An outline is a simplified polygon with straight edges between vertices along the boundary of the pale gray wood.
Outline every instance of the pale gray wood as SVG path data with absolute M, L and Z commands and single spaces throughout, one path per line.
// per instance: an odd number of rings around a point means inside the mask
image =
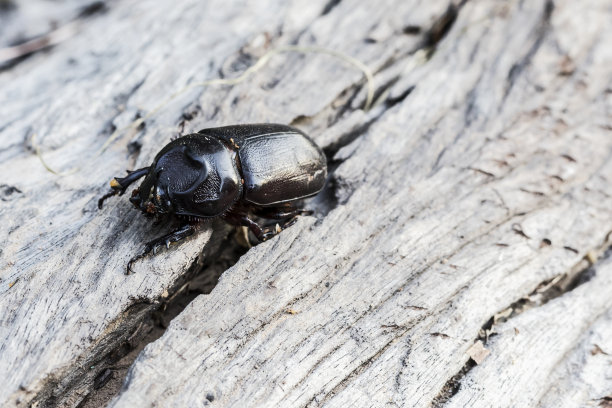
M 488 346 L 491 352 L 490 356 L 483 364 L 476 367 L 464 378 L 462 390 L 449 402 L 448 407 L 482 407 L 497 406 L 501 398 L 506 406 L 580 407 L 595 406 L 612 392 L 612 375 L 611 354 L 606 354 L 612 344 L 612 297 L 609 292 L 612 285 L 612 257 L 608 259 L 597 268 L 597 272 L 591 280 L 573 291 L 539 308 L 529 310 L 499 326 L 496 336 L 492 338 Z
M 64 0 L 60 1 L 38 0 L 19 1 L 3 0 L 0 3 L 0 48 L 14 46 L 35 38 L 44 36 L 75 19 L 83 12 L 99 12 L 104 10 L 104 3 L 92 1 L 88 3 L 78 0 Z
M 253 248 L 225 273 L 212 293 L 192 302 L 159 340 L 149 345 L 136 361 L 114 406 L 201 406 L 211 403 L 221 406 L 417 406 L 461 404 L 466 398 L 510 407 L 523 402 L 555 406 L 555 387 L 582 390 L 567 396 L 580 404 L 603 396 L 611 388 L 609 375 L 569 375 L 562 369 L 592 350 L 590 339 L 605 335 L 610 290 L 609 261 L 596 261 L 608 245 L 612 228 L 612 147 L 609 92 L 611 88 L 610 11 L 605 1 L 505 2 L 483 1 L 461 4 L 457 21 L 435 50 L 427 49 L 428 30 L 442 23 L 449 2 L 391 1 L 379 2 L 267 1 L 113 3 L 107 13 L 80 25 L 78 35 L 43 55 L 36 55 L 0 75 L 2 118 L 0 125 L 2 183 L 19 188 L 0 202 L 2 236 L 7 237 L 0 262 L 0 372 L 9 373 L 0 390 L 1 403 L 76 405 L 85 397 L 103 364 L 98 362 L 134 331 L 142 315 L 168 296 L 210 238 L 210 228 L 181 246 L 136 264 L 137 275 L 123 276 L 126 261 L 141 248 L 141 241 L 160 235 L 165 227 L 152 228 L 125 200 L 114 200 L 100 213 L 94 206 L 110 177 L 148 163 L 162 144 L 179 132 L 182 112 L 196 112 L 183 132 L 224 124 L 266 121 L 297 124 L 334 155 L 333 189 L 311 205 L 332 210 L 320 220 L 306 216 L 275 239 Z M 376 72 L 377 87 L 388 86 L 379 105 L 365 113 L 362 74 L 351 66 L 324 55 L 281 55 L 243 84 L 234 87 L 190 90 L 150 119 L 142 132 L 128 132 L 100 157 L 92 153 L 109 137 L 111 125 L 122 127 L 184 85 L 222 75 L 235 76 L 271 47 L 295 42 L 337 49 L 363 61 Z M 491 353 L 469 372 L 468 352 L 489 320 L 559 275 L 581 275 L 587 254 L 595 263 L 595 278 L 540 307 L 532 308 L 492 327 L 498 333 L 484 345 Z M 76 167 L 80 172 L 59 178 L 44 170 L 32 149 L 40 143 L 46 162 L 64 173 Z M 584 372 L 600 365 L 606 354 L 598 354 L 581 366 Z M 565 335 L 560 348 L 546 347 L 545 328 L 549 339 Z M 125 154 L 130 140 L 143 144 L 139 154 Z M 561 324 L 559 312 L 579 322 L 570 328 Z M 502 399 L 497 381 L 513 381 Z M 542 372 L 533 357 L 544 353 Z M 449 390 L 456 381 L 460 387 L 456 394 Z
M 609 253 L 597 261 L 609 246 L 612 228 L 612 146 L 609 90 L 611 85 L 610 10 L 602 1 L 509 2 L 484 1 L 466 3 L 450 32 L 427 63 L 415 64 L 420 54 L 403 56 L 384 71 L 401 73 L 389 95 L 402 95 L 411 85 L 416 88 L 401 102 L 383 111 L 363 134 L 335 155 L 341 164 L 335 171 L 337 205 L 319 224 L 305 218 L 280 236 L 253 249 L 223 276 L 212 294 L 199 297 L 175 320 L 162 338 L 146 347 L 130 371 L 123 391 L 111 406 L 125 407 L 155 404 L 162 406 L 406 406 L 513 406 L 554 405 L 554 389 L 563 387 L 573 403 L 587 405 L 610 394 L 612 383 L 608 375 L 575 376 L 562 369 L 592 350 L 590 329 L 603 334 L 612 288 Z M 539 308 L 538 291 L 589 274 L 585 257 L 594 263 L 595 278 L 579 287 L 559 286 L 559 297 Z M 494 334 L 480 366 L 470 369 L 469 355 L 474 344 Z M 522 314 L 515 302 L 533 295 L 533 307 Z M 351 6 L 343 1 L 335 11 L 348 14 Z M 598 364 L 609 364 L 610 356 L 598 353 Z M 361 122 L 351 114 L 337 124 Z M 498 321 L 491 329 L 486 326 L 491 319 Z
M 343 62 L 325 55 L 283 55 L 274 58 L 266 68 L 240 86 L 190 90 L 147 121 L 144 131 L 126 133 L 104 155 L 97 154 L 115 127 L 120 128 L 154 109 L 174 92 L 188 84 L 222 76 L 236 76 L 271 48 L 297 41 L 341 50 L 376 69 L 384 65 L 401 47 L 406 53 L 417 48 L 426 34 L 404 36 L 401 32 L 406 23 L 428 26 L 446 10 L 447 3 L 414 2 L 400 9 L 390 0 L 371 11 L 359 6 L 343 19 L 331 15 L 335 2 L 301 0 L 297 1 L 197 2 L 112 2 L 104 14 L 72 22 L 77 14 L 74 2 L 66 2 L 57 23 L 73 24 L 75 34 L 50 50 L 37 54 L 0 74 L 2 120 L 0 124 L 2 191 L 0 232 L 4 240 L 0 262 L 0 371 L 6 374 L 0 392 L 1 405 L 49 404 L 75 406 L 92 389 L 92 380 L 108 366 L 107 356 L 133 335 L 142 317 L 169 296 L 210 238 L 210 228 L 179 248 L 136 264 L 137 275 L 124 277 L 125 262 L 142 248 L 142 242 L 161 235 L 168 227 L 153 228 L 125 199 L 109 201 L 104 211 L 96 208 L 97 198 L 106 191 L 110 178 L 132 168 L 148 164 L 158 149 L 175 135 L 210 126 L 265 121 L 285 123 L 324 111 L 336 116 L 348 98 L 363 87 L 362 73 Z M 37 20 L 33 8 L 19 8 L 10 12 L 24 25 Z M 364 39 L 384 21 L 385 32 L 378 32 L 378 42 L 364 47 Z M 59 177 L 45 170 L 36 154 L 37 148 L 51 168 L 67 175 Z M 130 142 L 142 143 L 142 151 L 129 154 L 125 146 Z M 330 29 L 341 20 L 343 36 L 330 35 Z M 25 34 L 26 38 L 54 27 L 45 25 Z M 194 113 L 195 119 L 182 126 L 182 113 Z M 363 105 L 365 92 L 361 92 L 353 103 Z M 320 132 L 310 129 L 318 141 Z

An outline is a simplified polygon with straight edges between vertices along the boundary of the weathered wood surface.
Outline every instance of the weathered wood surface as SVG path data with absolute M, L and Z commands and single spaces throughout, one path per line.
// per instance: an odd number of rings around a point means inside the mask
M 612 395 L 610 325 L 612 317 L 612 269 L 609 252 L 612 227 L 611 10 L 606 1 L 456 2 L 385 1 L 375 6 L 358 1 L 276 1 L 246 3 L 196 2 L 111 3 L 106 12 L 81 23 L 75 37 L 0 74 L 2 202 L 2 250 L 0 282 L 0 372 L 7 373 L 0 392 L 2 404 L 23 406 L 33 403 L 75 406 L 91 391 L 94 379 L 112 362 L 112 353 L 133 334 L 143 316 L 172 293 L 203 247 L 216 247 L 209 228 L 179 247 L 137 263 L 137 275 L 123 276 L 124 263 L 141 247 L 141 240 L 157 236 L 168 227 L 152 227 L 123 200 L 115 200 L 100 213 L 94 206 L 109 178 L 129 168 L 147 164 L 161 145 L 178 133 L 224 124 L 269 121 L 299 125 L 333 155 L 329 190 L 311 204 L 320 218 L 306 217 L 275 239 L 253 248 L 225 273 L 212 293 L 196 298 L 138 358 L 112 406 L 385 406 L 556 406 L 597 405 Z M 282 55 L 237 87 L 190 90 L 147 121 L 144 129 L 124 135 L 102 157 L 94 154 L 111 132 L 147 112 L 183 85 L 223 75 L 235 76 L 272 47 L 290 43 L 325 46 L 360 59 L 374 71 L 382 102 L 369 112 L 361 111 L 365 96 L 360 72 L 326 55 Z M 44 170 L 33 151 L 39 143 L 46 162 L 64 172 L 77 167 L 79 172 L 60 178 Z M 490 352 L 477 366 L 468 357 L 478 341 Z

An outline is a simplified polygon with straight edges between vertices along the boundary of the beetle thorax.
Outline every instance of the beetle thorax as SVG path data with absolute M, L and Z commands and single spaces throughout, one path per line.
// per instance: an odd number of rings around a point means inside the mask
M 138 208 L 146 214 L 171 214 L 200 217 L 212 217 L 220 215 L 239 199 L 241 192 L 240 178 L 236 165 L 235 153 L 217 140 L 205 137 L 191 138 L 187 136 L 172 142 L 158 154 L 150 170 L 133 199 Z

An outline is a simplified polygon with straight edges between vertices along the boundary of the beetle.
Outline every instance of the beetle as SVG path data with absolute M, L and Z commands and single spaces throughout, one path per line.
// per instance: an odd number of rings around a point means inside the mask
M 146 243 L 143 251 L 129 260 L 126 274 L 132 273 L 132 264 L 151 252 L 155 253 L 163 245 L 169 247 L 170 243 L 178 242 L 195 233 L 197 225 L 203 220 L 218 217 L 235 226 L 247 226 L 260 242 L 267 240 L 295 222 L 297 216 L 312 214 L 296 206 L 296 201 L 315 195 L 323 189 L 327 175 L 327 162 L 323 151 L 306 134 L 295 128 L 279 124 L 247 124 L 204 129 L 175 139 L 160 150 L 150 166 L 129 172 L 126 177 L 111 179 L 111 191 L 100 198 L 97 205 L 101 209 L 105 200 L 113 195 L 123 195 L 131 184 L 144 177 L 139 187 L 133 190 L 130 201 L 147 216 L 160 221 L 165 217 L 176 216 L 180 221 L 180 225 L 176 230 Z M 252 219 L 252 215 L 260 218 L 282 220 L 282 227 L 264 228 Z

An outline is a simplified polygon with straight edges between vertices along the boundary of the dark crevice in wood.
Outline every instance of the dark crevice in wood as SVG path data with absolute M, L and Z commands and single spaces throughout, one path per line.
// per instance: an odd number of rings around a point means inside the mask
M 421 33 L 422 29 L 420 26 L 414 25 L 408 25 L 403 28 L 402 32 L 407 35 L 417 35 Z
M 33 38 L 25 38 L 8 48 L 17 48 L 15 56 L 6 60 L 0 60 L 0 72 L 11 69 L 20 63 L 26 60 L 33 55 L 46 50 L 65 40 L 65 34 L 61 35 L 61 39 L 56 38 L 58 32 L 63 29 L 69 29 L 72 25 L 80 20 L 84 20 L 97 14 L 101 14 L 107 10 L 107 4 L 103 1 L 95 1 L 80 8 L 72 20 L 68 21 L 59 28 Z M 11 1 L 4 1 L 0 0 L 0 12 L 7 11 L 11 12 L 15 4 Z M 77 30 L 72 26 L 73 36 Z
M 106 12 L 108 9 L 106 2 L 99 0 L 100 1 L 95 1 L 81 8 L 79 13 L 78 18 L 83 18 L 88 17 Z
M 339 160 L 336 156 L 339 150 L 355 141 L 360 137 L 367 133 L 368 129 L 375 123 L 394 106 L 403 102 L 407 96 L 411 94 L 416 86 L 411 86 L 395 97 L 386 99 L 381 106 L 377 108 L 376 114 L 356 128 L 348 132 L 341 135 L 332 143 L 323 148 L 325 154 L 327 158 L 328 172 L 327 180 L 324 188 L 318 196 L 310 200 L 309 204 L 318 216 L 322 217 L 328 214 L 331 210 L 344 203 L 339 201 L 336 192 L 342 182 L 335 177 L 335 170 L 341 165 L 343 161 L 349 158 L 349 156 Z M 352 94 L 346 103 L 342 105 L 331 120 L 336 123 L 345 113 L 351 109 L 352 103 L 359 94 L 360 88 L 356 85 L 343 91 L 339 98 L 343 98 L 346 93 L 352 92 Z M 323 115 L 317 115 L 313 116 L 298 116 L 291 123 L 292 126 L 298 126 L 317 121 L 323 120 Z M 398 76 L 392 78 L 384 84 L 377 88 L 374 95 L 374 100 L 377 99 L 396 84 L 400 77 Z M 343 201 L 346 201 L 351 195 L 346 195 Z
M 612 257 L 612 247 L 609 242 L 612 237 L 612 230 L 606 237 L 603 244 L 593 251 L 588 251 L 587 254 L 598 253 L 602 255 L 594 261 L 589 260 L 587 255 L 569 272 L 541 282 L 526 296 L 514 302 L 489 318 L 480 330 L 475 342 L 480 341 L 484 344 L 495 334 L 495 325 L 505 322 L 532 308 L 541 306 L 572 291 L 593 278 L 596 273 L 599 264 Z M 470 357 L 461 369 L 446 382 L 439 393 L 432 402 L 432 406 L 436 408 L 444 406 L 460 389 L 463 378 L 478 364 Z
M 424 49 L 430 57 L 436 50 L 438 43 L 442 41 L 455 23 L 462 8 L 468 0 L 463 0 L 458 4 L 450 3 L 445 12 L 433 22 L 429 28 L 425 29 L 419 26 L 408 25 L 403 30 L 403 34 L 414 35 L 421 35 L 423 39 L 414 49 L 410 49 L 406 52 L 400 52 L 392 56 L 382 63 L 374 74 L 378 74 L 390 67 L 394 66 L 405 58 L 418 52 Z M 402 101 L 415 87 L 411 86 L 397 97 L 388 99 L 384 102 L 388 106 L 392 106 Z M 378 92 L 379 95 L 383 92 Z
M 373 95 L 373 99 L 374 103 L 375 103 L 399 81 L 400 77 L 399 75 L 396 75 L 378 87 L 375 91 Z M 385 105 L 389 101 L 389 97 L 385 101 Z
M 116 107 L 117 105 L 117 112 L 121 113 L 124 111 L 124 107 L 127 105 L 127 101 L 136 93 L 145 82 L 148 77 L 144 76 L 133 85 L 130 89 L 125 92 L 120 93 L 113 97 L 113 102 Z M 111 121 L 115 119 L 112 117 Z
M 468 360 L 460 370 L 447 381 L 440 392 L 433 400 L 431 406 L 434 408 L 438 408 L 442 407 L 459 391 L 461 386 L 461 382 L 463 378 L 476 364 L 472 359 L 468 359 Z
M 385 102 L 386 107 L 389 108 L 398 104 L 404 101 L 406 97 L 412 93 L 412 91 L 417 87 L 413 85 L 407 88 L 398 95 L 394 97 L 389 97 Z
M 341 135 L 333 142 L 322 149 L 327 157 L 328 175 L 324 189 L 315 197 L 308 202 L 308 208 L 313 209 L 319 218 L 326 215 L 332 210 L 343 203 L 339 201 L 336 193 L 342 182 L 336 178 L 335 171 L 348 157 L 341 159 L 335 157 L 339 150 L 355 141 L 360 137 L 367 133 L 368 129 L 377 121 L 394 105 L 406 98 L 415 87 L 411 87 L 397 97 L 392 99 L 388 99 L 382 107 L 377 108 L 374 116 L 357 127 Z M 290 122 L 292 126 L 301 126 L 325 120 L 331 121 L 330 125 L 339 121 L 345 113 L 349 111 L 355 98 L 360 94 L 360 86 L 354 85 L 342 92 L 337 98 L 345 98 L 346 94 L 350 92 L 353 93 L 344 104 L 329 118 L 329 112 L 325 111 L 313 116 L 299 116 Z M 398 77 L 392 79 L 378 89 L 376 95 L 380 96 L 397 82 Z M 350 197 L 346 196 L 344 201 Z
M 534 56 L 540 48 L 549 30 L 551 16 L 554 9 L 554 4 L 552 0 L 548 0 L 545 4 L 540 24 L 537 28 L 535 40 L 525 55 L 511 67 L 507 75 L 507 83 L 502 102 L 499 106 L 503 106 L 506 99 L 514 85 L 517 79 L 524 70 L 531 62 Z
M 448 33 L 455 22 L 461 9 L 468 0 L 462 0 L 458 5 L 450 3 L 447 9 L 431 26 L 423 35 L 423 41 L 417 47 L 402 55 L 396 55 L 384 62 L 374 73 L 379 73 L 401 61 L 406 55 L 411 55 L 420 50 L 427 49 L 434 51 L 436 46 Z M 408 95 L 415 89 L 415 84 L 408 87 L 396 96 L 385 99 L 378 115 L 364 123 L 358 128 L 339 137 L 337 141 L 328 146 L 324 149 L 329 161 L 333 160 L 336 153 L 343 147 L 351 143 L 366 132 L 368 128 L 390 109 L 394 106 L 403 102 Z M 337 98 L 348 99 L 335 113 L 332 121 L 338 121 L 347 112 L 352 109 L 355 99 L 362 94 L 362 88 L 367 84 L 362 80 L 343 91 Z M 378 86 L 374 93 L 373 101 L 376 101 L 396 84 L 401 76 L 395 76 L 382 85 Z M 312 116 L 297 116 L 290 124 L 298 127 L 304 123 L 311 123 L 317 119 L 319 114 Z M 340 0 L 331 0 L 329 4 L 337 5 Z M 347 93 L 352 93 L 350 97 L 346 98 Z M 295 44 L 299 43 L 296 39 Z
M 328 177 L 324 190 L 312 202 L 315 208 L 316 213 L 324 216 L 339 205 L 344 204 L 337 199 L 336 191 L 342 183 L 335 176 L 335 171 L 346 158 L 340 160 L 335 157 L 337 152 L 342 148 L 352 143 L 367 132 L 369 128 L 394 106 L 401 103 L 411 94 L 416 87 L 413 85 L 408 87 L 397 96 L 389 97 L 384 101 L 379 113 L 356 128 L 342 135 L 333 143 L 323 148 L 328 160 Z M 414 50 L 410 54 L 422 49 L 433 49 L 446 35 L 456 20 L 460 10 L 468 0 L 463 0 L 457 5 L 450 3 L 446 11 L 431 26 L 424 35 L 424 41 Z M 346 93 L 351 92 L 353 93 L 334 115 L 333 121 L 338 121 L 346 112 L 350 110 L 356 97 L 360 94 L 361 86 L 354 84 L 353 86 L 343 91 L 339 98 L 343 98 Z M 376 89 L 373 100 L 375 101 L 396 84 L 400 77 L 395 76 Z M 298 126 L 304 123 L 310 123 L 316 120 L 319 115 L 314 116 L 299 116 L 291 122 L 291 126 Z M 377 73 L 393 65 L 401 58 L 395 57 L 384 63 Z M 331 0 L 326 7 L 326 14 L 341 1 Z M 345 196 L 344 201 L 350 198 L 350 194 Z M 332 5 L 328 11 L 327 8 Z
M 320 394 L 315 394 L 311 399 L 304 407 L 312 406 L 316 404 L 318 406 L 322 405 L 346 388 L 351 383 L 353 379 L 357 377 L 368 368 L 393 345 L 403 338 L 412 326 L 408 327 L 402 327 L 403 330 L 399 332 L 378 350 L 354 369 L 333 388 L 328 392 L 324 394 L 319 398 Z
M 340 4 L 341 0 L 329 0 L 327 4 L 325 6 L 322 12 L 321 11 L 321 16 L 324 16 L 331 12 L 336 6 Z
M 460 10 L 467 1 L 468 0 L 463 0 L 457 5 L 450 3 L 446 11 L 437 19 L 434 22 L 425 35 L 425 39 L 422 48 L 427 48 L 434 49 L 437 45 L 448 33 L 457 19 Z
M 17 187 L 5 184 L 0 184 L 0 200 L 3 201 L 10 201 L 14 199 L 18 195 L 23 195 L 23 191 L 18 188 Z
M 169 296 L 164 299 L 135 298 L 133 303 L 119 318 L 120 328 L 107 334 L 83 358 L 81 364 L 74 364 L 71 372 L 59 374 L 49 379 L 43 389 L 31 402 L 42 407 L 56 406 L 71 401 L 71 405 L 87 408 L 104 405 L 118 394 L 132 364 L 145 346 L 161 337 L 165 331 L 169 322 L 180 313 L 199 295 L 209 293 L 214 289 L 221 274 L 237 262 L 247 249 L 240 246 L 232 236 L 228 236 L 229 227 L 220 221 L 213 227 L 215 232 L 200 256 L 169 292 Z
M 479 335 L 479 340 L 486 344 L 488 340 L 494 333 L 494 325 L 507 321 L 534 307 L 540 307 L 551 301 L 575 290 L 576 288 L 589 281 L 596 275 L 597 269 L 600 264 L 612 256 L 612 246 L 608 246 L 612 233 L 607 236 L 603 245 L 592 251 L 588 251 L 584 258 L 579 262 L 568 272 L 540 282 L 529 294 L 514 302 L 491 317 L 483 327 Z M 594 253 L 598 253 L 601 255 L 592 263 L 593 259 L 588 258 Z
M 334 173 L 340 164 L 338 161 L 328 160 L 328 173 L 325 185 L 322 191 L 314 198 L 308 201 L 306 208 L 314 211 L 318 219 L 317 223 L 321 222 L 322 218 L 339 205 L 339 201 L 336 192 L 338 188 L 338 182 L 334 176 Z
M 0 0 L 0 13 L 7 13 L 17 8 L 15 2 L 12 0 Z
M 47 378 L 43 387 L 30 402 L 30 406 L 49 407 L 68 405 L 77 405 L 84 388 L 92 387 L 96 378 L 100 376 L 99 366 L 111 365 L 120 356 L 122 347 L 133 334 L 134 330 L 143 320 L 153 306 L 138 302 L 134 304 L 125 311 L 118 319 L 128 322 L 122 330 L 112 331 L 96 343 L 91 351 L 71 367 L 71 371 L 62 373 L 55 373 Z M 27 392 L 27 388 L 22 391 Z
M 375 360 L 382 356 L 387 349 L 405 336 L 412 328 L 423 320 L 427 316 L 438 313 L 441 310 L 430 310 L 414 319 L 407 324 L 393 327 L 400 332 L 399 336 L 396 331 L 396 333 L 391 341 L 387 343 L 372 356 L 362 363 L 352 371 L 335 386 L 332 390 L 325 394 L 324 399 L 318 398 L 321 393 L 315 394 L 306 407 L 315 403 L 319 404 L 332 398 L 350 385 L 351 381 L 359 375 L 366 369 L 373 364 Z M 375 313 L 385 304 L 397 296 L 402 290 L 396 290 L 380 302 L 366 310 L 354 320 L 347 322 L 346 326 L 341 330 L 335 333 L 335 336 L 339 336 L 347 330 L 357 325 L 362 319 Z M 452 254 L 447 254 L 447 256 L 435 260 L 419 271 L 407 281 L 403 282 L 399 287 L 406 287 L 408 283 L 429 269 L 433 265 L 445 258 L 451 258 Z M 513 217 L 508 217 L 494 227 L 486 231 L 482 234 L 464 243 L 460 249 L 456 249 L 453 254 L 506 222 Z M 327 358 L 334 353 L 332 351 L 319 360 L 308 372 L 311 373 Z M 449 298 L 454 298 L 460 292 L 464 290 L 466 285 L 452 294 Z M 401 381 L 401 370 L 396 377 L 396 383 Z M 410 351 L 408 351 L 405 355 L 403 362 L 407 361 Z M 433 333 L 433 335 L 445 335 L 440 333 Z M 411 339 L 407 338 L 409 348 Z M 312 293 L 318 288 L 314 287 L 311 291 Z M 292 304 L 297 303 L 295 299 Z M 423 311 L 425 309 L 416 307 Z M 305 297 L 303 294 L 300 299 Z
M 379 117 L 379 115 L 349 132 L 340 136 L 336 142 L 323 149 L 327 158 L 328 172 L 327 180 L 323 190 L 312 202 L 316 209 L 316 213 L 324 216 L 339 205 L 343 204 L 350 198 L 350 194 L 344 194 L 342 202 L 338 198 L 338 190 L 342 185 L 342 181 L 336 177 L 335 171 L 348 157 L 341 159 L 335 157 L 337 152 L 342 148 L 352 143 L 367 132 L 370 127 L 376 122 Z
M 350 144 L 367 132 L 370 127 L 380 118 L 377 115 L 376 117 L 369 120 L 370 121 L 365 122 L 358 127 L 346 133 L 341 135 L 335 142 L 325 147 L 323 150 L 328 159 L 328 164 L 339 164 L 346 159 L 340 160 L 335 158 L 338 151 L 342 148 Z

